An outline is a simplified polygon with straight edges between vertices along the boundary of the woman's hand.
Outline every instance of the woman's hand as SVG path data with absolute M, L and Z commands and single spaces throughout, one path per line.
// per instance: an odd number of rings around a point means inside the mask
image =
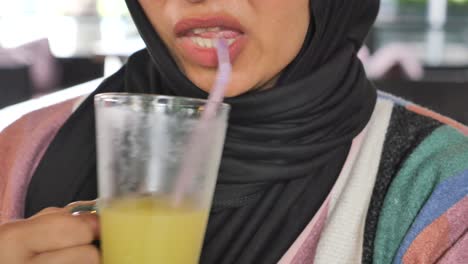
M 97 215 L 90 213 L 80 213 L 72 215 L 69 210 L 77 205 L 90 204 L 80 202 L 71 204 L 65 208 L 49 208 L 42 211 L 36 215 L 30 218 L 0 225 L 0 263 L 17 264 L 70 264 L 79 263 L 94 264 L 100 262 L 100 256 L 98 250 L 91 243 L 98 238 L 99 231 Z

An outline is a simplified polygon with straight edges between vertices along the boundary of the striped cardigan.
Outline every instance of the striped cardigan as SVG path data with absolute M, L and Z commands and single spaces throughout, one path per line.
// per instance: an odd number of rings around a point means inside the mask
M 387 94 L 379 93 L 379 98 L 371 120 L 365 129 L 353 142 L 350 152 L 339 177 L 328 197 L 314 218 L 279 263 L 373 263 L 377 264 L 398 263 L 468 263 L 468 127 L 423 108 Z
M 379 93 L 379 98 L 372 117 L 366 128 L 354 140 L 343 168 L 333 188 L 318 212 L 283 257 L 280 263 L 418 263 L 468 263 L 468 128 L 454 121 L 413 104 L 387 94 Z M 0 170 L 0 222 L 21 217 L 26 189 L 36 165 L 53 136 L 72 111 L 71 102 L 65 102 L 27 115 L 0 133 L 0 166 L 9 170 Z M 36 121 L 47 114 L 49 124 Z M 38 124 L 35 129 L 31 126 L 31 122 Z M 35 146 L 31 151 L 27 146 Z

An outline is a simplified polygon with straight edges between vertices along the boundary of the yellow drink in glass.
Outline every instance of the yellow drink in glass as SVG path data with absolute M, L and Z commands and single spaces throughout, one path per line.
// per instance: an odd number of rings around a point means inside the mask
M 198 263 L 208 217 L 208 210 L 202 210 L 192 209 L 188 206 L 183 206 L 176 208 L 171 207 L 167 201 L 159 200 L 153 197 L 138 197 L 136 198 L 122 198 L 111 202 L 100 208 L 101 234 L 101 243 L 103 258 L 103 264 L 193 264 Z

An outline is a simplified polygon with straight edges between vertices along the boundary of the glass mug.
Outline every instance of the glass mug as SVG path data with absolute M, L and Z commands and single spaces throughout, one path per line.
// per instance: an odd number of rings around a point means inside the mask
M 177 97 L 140 94 L 109 93 L 95 95 L 96 125 L 99 199 L 98 206 L 101 229 L 101 244 L 103 264 L 149 263 L 182 264 L 198 263 L 222 154 L 230 107 L 226 104 L 220 104 L 215 115 L 210 121 L 210 129 L 206 131 L 210 142 L 200 149 L 200 157 L 194 167 L 190 170 L 191 174 L 183 191 L 182 201 L 175 203 L 173 199 L 181 169 L 193 130 L 200 121 L 206 100 Z

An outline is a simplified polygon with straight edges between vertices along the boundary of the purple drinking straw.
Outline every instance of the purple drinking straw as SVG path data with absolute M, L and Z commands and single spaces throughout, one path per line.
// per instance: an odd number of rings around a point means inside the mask
M 218 69 L 215 83 L 210 93 L 200 120 L 196 126 L 189 140 L 180 172 L 178 176 L 172 201 L 175 206 L 180 205 L 183 199 L 184 194 L 190 183 L 190 178 L 197 169 L 197 165 L 200 163 L 199 160 L 202 156 L 203 151 L 199 151 L 206 145 L 207 147 L 210 124 L 215 116 L 217 110 L 222 104 L 226 88 L 231 76 L 232 67 L 231 66 L 229 54 L 229 47 L 227 41 L 221 38 L 216 41 L 218 64 Z

